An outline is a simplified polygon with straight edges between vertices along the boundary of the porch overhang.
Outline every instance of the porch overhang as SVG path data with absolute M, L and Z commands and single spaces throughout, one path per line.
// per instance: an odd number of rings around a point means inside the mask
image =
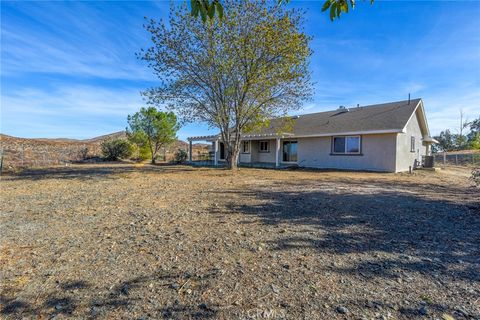
M 207 135 L 203 136 L 199 136 L 189 137 L 188 136 L 187 141 L 191 142 L 196 141 L 210 141 L 212 142 L 219 139 L 220 137 L 220 135 Z
M 423 138 L 423 142 L 430 144 L 438 144 L 439 142 L 439 141 L 429 136 L 424 136 Z
M 244 140 L 261 140 L 268 139 L 287 138 L 291 137 L 295 134 L 291 133 L 268 133 L 266 134 L 245 134 L 241 135 L 241 139 Z M 214 141 L 221 140 L 221 136 L 222 135 L 219 134 L 215 135 L 211 135 L 199 136 L 189 137 L 188 136 L 187 141 L 191 142 L 194 141 L 208 141 L 212 142 Z

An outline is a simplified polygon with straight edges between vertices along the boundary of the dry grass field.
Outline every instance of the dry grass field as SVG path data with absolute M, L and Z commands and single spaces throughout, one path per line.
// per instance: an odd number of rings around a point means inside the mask
M 472 186 L 465 169 L 450 169 L 437 172 L 416 172 L 412 175 L 291 170 L 286 171 L 243 169 L 233 174 L 221 169 L 193 168 L 182 166 L 144 166 L 105 164 L 62 167 L 24 171 L 1 179 L 0 226 L 1 247 L 0 252 L 0 317 L 7 319 L 27 318 L 170 319 L 429 319 L 480 319 L 480 190 Z

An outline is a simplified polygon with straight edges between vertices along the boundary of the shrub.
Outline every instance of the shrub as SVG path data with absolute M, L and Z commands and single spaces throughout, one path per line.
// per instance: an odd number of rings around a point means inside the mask
M 151 155 L 149 147 L 146 145 L 140 145 L 133 143 L 132 146 L 132 152 L 131 159 L 137 161 L 151 160 Z
M 174 159 L 176 163 L 182 163 L 186 162 L 187 158 L 188 155 L 186 151 L 182 149 L 178 149 L 178 150 L 174 155 Z
M 102 142 L 101 147 L 103 156 L 106 160 L 110 160 L 114 161 L 123 158 L 128 158 L 132 153 L 133 149 L 130 143 L 123 139 L 110 139 Z

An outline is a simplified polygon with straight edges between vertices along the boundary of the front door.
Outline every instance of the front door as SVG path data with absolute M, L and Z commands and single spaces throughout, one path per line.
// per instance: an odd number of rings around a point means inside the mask
M 221 142 L 219 143 L 220 153 L 220 160 L 225 160 L 225 146 L 223 142 Z
M 282 147 L 283 153 L 283 159 L 282 157 L 283 162 L 297 162 L 297 141 L 283 141 L 283 149 Z

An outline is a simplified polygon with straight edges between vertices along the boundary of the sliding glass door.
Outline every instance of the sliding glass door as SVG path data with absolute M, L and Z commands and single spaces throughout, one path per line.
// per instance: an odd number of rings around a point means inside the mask
M 297 162 L 297 141 L 283 141 L 283 162 Z

